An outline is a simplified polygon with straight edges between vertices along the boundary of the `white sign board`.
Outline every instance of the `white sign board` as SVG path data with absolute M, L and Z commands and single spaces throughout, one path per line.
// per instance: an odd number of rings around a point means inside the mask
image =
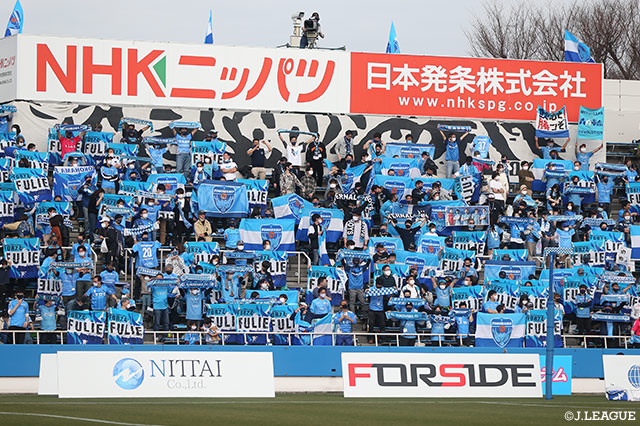
M 146 352 L 139 351 L 107 352 L 81 352 L 59 351 L 58 356 L 58 394 L 62 398 L 143 397 L 275 397 L 272 352 L 220 352 L 216 351 Z M 78 374 L 78 365 L 90 365 Z
M 342 353 L 342 366 L 345 397 L 505 397 L 542 397 L 542 391 L 538 354 L 466 354 L 392 353 L 354 353 Z
M 640 401 L 640 356 L 634 355 L 603 355 L 603 360 L 605 387 L 609 399 Z

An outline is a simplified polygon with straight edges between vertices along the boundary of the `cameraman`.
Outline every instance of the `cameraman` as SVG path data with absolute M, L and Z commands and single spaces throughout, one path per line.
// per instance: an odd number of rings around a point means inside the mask
M 300 48 L 303 49 L 308 47 L 308 33 L 310 37 L 316 37 L 324 38 L 324 34 L 321 31 L 319 20 L 319 16 L 318 12 L 314 12 L 311 16 L 311 18 L 305 21 L 305 25 L 303 25 L 303 34 L 300 41 Z M 314 25 L 307 29 L 306 21 L 314 21 Z

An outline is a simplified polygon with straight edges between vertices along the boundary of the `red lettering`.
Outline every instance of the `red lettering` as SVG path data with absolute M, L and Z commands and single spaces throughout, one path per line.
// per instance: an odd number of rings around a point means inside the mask
M 142 74 L 152 90 L 155 96 L 159 97 L 163 97 L 165 96 L 160 86 L 151 71 L 150 67 L 151 63 L 157 59 L 165 51 L 159 50 L 153 50 L 139 61 L 137 58 L 138 49 L 128 49 L 128 90 L 127 94 L 130 96 L 137 96 L 138 82 L 138 75 Z
M 107 75 L 111 75 L 111 95 L 122 95 L 122 48 L 112 48 L 112 61 L 111 65 L 98 65 L 93 63 L 93 46 L 83 46 L 83 93 L 88 94 L 93 93 L 93 76 L 96 74 Z
M 68 45 L 66 49 L 66 74 L 46 44 L 37 44 L 36 61 L 36 90 L 39 92 L 47 92 L 47 65 L 49 66 L 64 89 L 68 93 L 76 93 L 77 69 L 77 46 L 72 45 Z
M 464 373 L 458 372 L 460 373 L 448 372 L 447 371 L 448 368 L 462 368 L 466 367 L 462 364 L 442 364 L 439 369 L 440 371 L 440 375 L 444 378 L 457 378 L 460 380 L 457 382 L 443 382 L 442 385 L 444 387 L 460 387 L 465 386 L 466 382 L 466 378 Z
M 367 373 L 355 373 L 355 368 L 371 368 L 373 364 L 348 364 L 348 368 L 349 384 L 350 387 L 354 387 L 356 384 L 356 378 L 369 378 L 371 374 Z

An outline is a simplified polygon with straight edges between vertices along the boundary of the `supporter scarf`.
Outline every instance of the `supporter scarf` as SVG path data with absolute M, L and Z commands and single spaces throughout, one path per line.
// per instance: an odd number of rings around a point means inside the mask
M 174 121 L 169 124 L 170 129 L 179 128 L 196 129 L 200 129 L 201 127 L 200 123 L 196 122 L 178 121 Z
M 473 129 L 469 126 L 458 126 L 448 125 L 438 124 L 437 127 L 438 129 L 443 131 L 458 132 L 471 132 L 472 130 Z
M 120 120 L 117 131 L 121 131 L 123 123 L 126 123 L 127 125 L 131 124 L 135 124 L 147 126 L 147 124 L 150 128 L 150 131 L 153 132 L 154 130 L 152 121 L 147 120 L 128 117 L 125 117 Z

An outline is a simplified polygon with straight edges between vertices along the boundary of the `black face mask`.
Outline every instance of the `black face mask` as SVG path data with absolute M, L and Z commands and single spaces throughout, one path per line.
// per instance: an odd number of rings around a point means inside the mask
M 24 295 L 22 294 L 16 294 L 16 299 L 21 300 L 23 299 Z

